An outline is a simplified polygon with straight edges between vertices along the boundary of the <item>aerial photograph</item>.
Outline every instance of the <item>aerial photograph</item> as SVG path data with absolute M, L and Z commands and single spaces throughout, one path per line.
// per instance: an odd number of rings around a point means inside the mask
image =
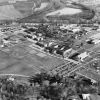
M 0 0 L 0 100 L 100 100 L 100 0 Z

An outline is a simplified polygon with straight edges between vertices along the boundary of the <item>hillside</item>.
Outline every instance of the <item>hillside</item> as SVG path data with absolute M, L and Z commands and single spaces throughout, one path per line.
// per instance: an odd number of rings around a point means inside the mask
M 58 3 L 55 4 L 53 1 L 53 3 L 49 3 L 48 6 L 43 9 L 39 10 L 40 11 L 33 12 L 33 14 L 27 17 L 20 20 L 22 22 L 28 21 L 26 22 L 43 21 L 41 22 L 49 21 L 47 22 L 54 20 L 72 20 L 74 17 L 75 19 L 74 18 L 75 22 L 77 17 L 77 20 L 84 19 L 88 20 L 92 19 L 95 15 L 95 12 L 89 8 L 85 6 L 80 4 L 74 3 L 65 4 L 61 3 L 61 6 L 59 2 L 59 5 L 55 5 Z
M 71 0 L 73 1 L 65 0 L 0 0 L 0 20 L 9 20 L 13 19 L 11 20 L 22 19 L 18 21 L 23 22 L 27 21 L 28 22 L 37 21 L 35 22 L 40 21 L 38 22 L 43 21 L 60 20 L 69 20 L 70 16 L 72 16 L 72 18 L 76 18 L 78 17 L 80 21 L 80 18 L 83 19 L 89 20 L 93 18 L 95 14 L 93 11 L 92 9 L 91 11 L 90 5 L 89 5 L 89 9 L 87 3 L 85 2 L 86 0 L 84 2 L 81 0 Z M 69 14 L 65 12 L 73 12 Z M 64 13 L 63 14 L 59 13 L 59 11 Z M 89 2 L 91 1 L 88 0 L 88 3 L 90 4 Z M 51 14 L 56 13 L 53 15 Z M 80 12 L 77 12 L 78 11 Z M 49 15 L 51 16 L 48 16 Z

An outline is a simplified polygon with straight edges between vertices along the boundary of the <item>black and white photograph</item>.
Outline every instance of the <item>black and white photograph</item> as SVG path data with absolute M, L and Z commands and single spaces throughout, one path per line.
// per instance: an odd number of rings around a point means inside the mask
M 0 100 L 100 100 L 100 0 L 0 0 Z

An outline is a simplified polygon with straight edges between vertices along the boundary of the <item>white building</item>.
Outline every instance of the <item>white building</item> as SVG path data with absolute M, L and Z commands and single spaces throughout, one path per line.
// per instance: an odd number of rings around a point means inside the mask
M 94 44 L 96 44 L 100 43 L 100 39 L 97 39 L 93 40 Z
M 86 52 L 83 52 L 85 53 L 80 53 L 82 54 L 78 55 L 78 58 L 82 61 L 84 61 L 85 58 L 89 56 L 90 55 Z
M 82 94 L 83 98 L 83 100 L 92 100 L 90 98 L 90 94 Z

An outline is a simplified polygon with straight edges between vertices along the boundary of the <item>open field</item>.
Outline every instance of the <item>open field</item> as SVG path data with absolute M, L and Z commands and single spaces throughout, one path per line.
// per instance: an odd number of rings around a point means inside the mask
M 53 57 L 49 57 L 46 55 L 41 54 L 43 53 L 38 52 L 34 49 L 27 47 L 26 47 L 22 45 L 17 45 L 17 46 L 9 48 L 9 52 L 0 51 L 0 74 L 17 74 L 28 75 L 32 75 L 38 72 L 43 69 L 48 70 L 49 70 L 53 67 L 55 67 L 62 63 L 63 63 L 65 62 L 61 60 Z
M 57 16 L 62 15 L 69 15 L 73 14 L 71 15 L 82 12 L 80 9 L 69 8 L 67 7 L 62 9 L 46 14 L 48 15 L 45 16 L 50 16 L 59 15 Z
M 7 5 L 3 6 L 0 6 L 0 20 L 4 20 L 9 19 L 7 20 L 11 19 L 15 19 L 19 17 L 21 18 L 22 16 L 20 12 L 15 9 L 13 5 Z

